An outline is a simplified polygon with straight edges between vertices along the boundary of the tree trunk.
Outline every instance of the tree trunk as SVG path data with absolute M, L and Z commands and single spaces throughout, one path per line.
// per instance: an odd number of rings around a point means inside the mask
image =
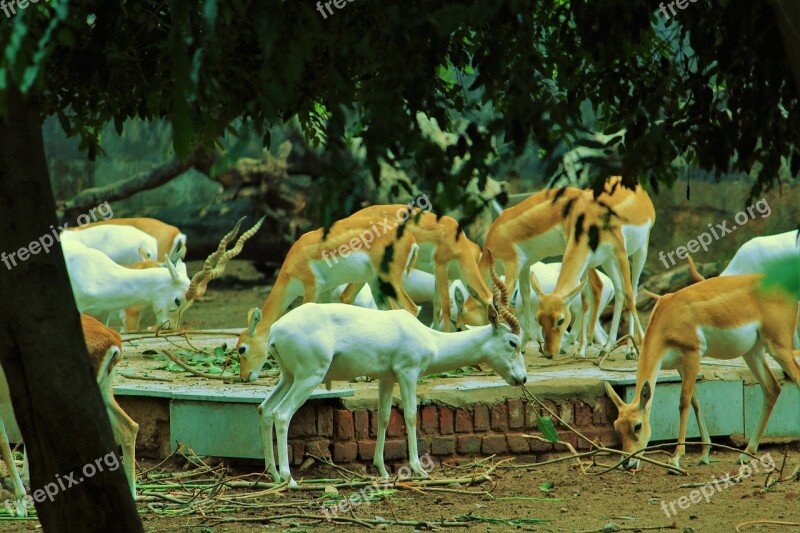
M 55 207 L 48 176 L 38 111 L 12 87 L 6 93 L 7 116 L 0 119 L 0 181 L 4 190 L 0 199 L 0 289 L 3 300 L 0 306 L 0 360 L 8 380 L 15 413 L 29 455 L 32 491 L 38 515 L 44 531 L 143 531 L 122 467 L 110 470 L 114 463 L 111 452 L 120 460 L 106 413 L 89 361 L 60 245 L 56 242 L 48 253 L 36 245 L 37 254 L 29 257 L 10 256 L 46 235 L 51 235 L 56 222 Z M 39 490 L 59 479 L 64 486 L 52 499 L 43 498 Z M 65 475 L 71 475 L 78 484 L 70 487 Z M 96 467 L 97 473 L 91 473 L 89 463 Z

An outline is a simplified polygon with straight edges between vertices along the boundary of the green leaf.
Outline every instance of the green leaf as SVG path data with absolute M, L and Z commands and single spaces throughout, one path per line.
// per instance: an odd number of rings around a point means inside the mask
M 554 491 L 555 485 L 553 481 L 548 481 L 543 483 L 539 486 L 539 490 L 546 493 Z
M 537 427 L 539 430 L 548 441 L 552 443 L 558 443 L 558 436 L 553 423 L 550 417 L 544 416 L 537 419 Z
M 214 348 L 213 352 L 216 357 L 223 359 L 225 358 L 225 350 L 220 346 Z

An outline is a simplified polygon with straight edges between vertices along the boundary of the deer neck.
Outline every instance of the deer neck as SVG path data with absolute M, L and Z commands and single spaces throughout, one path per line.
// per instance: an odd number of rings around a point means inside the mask
M 483 326 L 456 333 L 445 333 L 431 330 L 435 347 L 434 354 L 424 374 L 454 370 L 462 367 L 475 365 L 482 362 L 485 358 L 485 344 L 493 334 L 493 326 Z

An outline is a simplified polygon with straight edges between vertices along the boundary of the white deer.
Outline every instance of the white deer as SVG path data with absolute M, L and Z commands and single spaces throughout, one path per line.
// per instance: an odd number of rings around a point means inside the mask
M 159 268 L 131 269 L 118 265 L 102 252 L 70 239 L 62 242 L 66 264 L 73 292 L 79 311 L 97 317 L 126 308 L 151 305 L 159 324 L 167 323 L 174 327 L 178 322 L 179 312 L 186 304 L 186 294 L 190 284 L 185 265 L 180 259 L 174 264 L 169 258 L 165 258 L 164 266 Z
M 156 239 L 150 235 L 132 226 L 120 225 L 98 225 L 78 230 L 68 229 L 60 234 L 61 241 L 75 241 L 86 246 L 100 251 L 107 255 L 111 260 L 120 265 L 131 265 L 142 260 L 140 250 L 144 253 L 144 260 L 157 260 L 157 252 L 158 244 Z
M 373 463 L 383 479 L 388 477 L 383 458 L 385 437 L 390 415 L 393 385 L 399 383 L 404 417 L 407 431 L 410 468 L 420 476 L 427 477 L 418 457 L 416 430 L 417 397 L 416 388 L 417 379 L 427 374 L 455 369 L 464 366 L 486 363 L 513 386 L 526 383 L 526 370 L 520 349 L 519 323 L 507 307 L 507 295 L 503 285 L 495 292 L 499 310 L 491 305 L 487 308 L 488 325 L 457 333 L 444 333 L 430 329 L 404 310 L 383 311 L 366 309 L 351 305 L 307 303 L 289 312 L 273 324 L 266 339 L 253 334 L 262 314 L 258 308 L 251 309 L 248 330 L 243 332 L 237 345 L 244 375 L 258 375 L 264 359 L 253 365 L 249 357 L 267 352 L 275 358 L 281 370 L 280 379 L 272 393 L 259 407 L 266 468 L 276 481 L 285 480 L 295 487 L 289 468 L 287 441 L 289 423 L 294 414 L 321 383 L 363 376 L 373 377 L 379 381 L 378 434 Z M 273 445 L 273 424 L 276 429 L 280 475 L 276 469 Z

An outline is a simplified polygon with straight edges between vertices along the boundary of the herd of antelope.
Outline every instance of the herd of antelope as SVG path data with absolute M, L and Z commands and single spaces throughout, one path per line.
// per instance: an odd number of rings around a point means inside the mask
M 251 309 L 237 343 L 241 381 L 253 382 L 270 355 L 282 370 L 276 387 L 259 408 L 266 467 L 273 479 L 294 485 L 289 468 L 287 438 L 291 417 L 319 385 L 366 375 L 378 381 L 378 432 L 374 463 L 381 477 L 389 476 L 382 457 L 395 382 L 399 384 L 406 428 L 416 428 L 416 382 L 420 376 L 484 363 L 513 385 L 523 385 L 528 378 L 523 354 L 529 341 L 536 341 L 543 357 L 552 357 L 577 342 L 577 355 L 585 358 L 587 346 L 597 342 L 605 355 L 616 347 L 623 307 L 628 311 L 628 351 L 640 347 L 634 399 L 627 405 L 608 384 L 608 394 L 620 410 L 615 425 L 625 451 L 634 454 L 647 446 L 650 435 L 650 411 L 659 369 L 675 368 L 682 377 L 679 444 L 685 440 L 689 404 L 694 408 L 703 443 L 702 462 L 709 462 L 710 442 L 694 387 L 701 357 L 743 358 L 761 385 L 765 400 L 761 419 L 745 453 L 754 454 L 781 388 L 763 357 L 766 350 L 800 388 L 800 369 L 793 350 L 798 347 L 798 299 L 778 290 L 762 290 L 760 282 L 769 259 L 800 256 L 796 231 L 746 242 L 720 277 L 704 281 L 690 265 L 698 283 L 658 299 L 645 332 L 636 309 L 637 292 L 655 219 L 654 205 L 643 188 L 629 189 L 613 176 L 600 194 L 570 187 L 540 191 L 502 212 L 489 229 L 482 249 L 463 233 L 455 219 L 415 208 L 401 230 L 376 235 L 365 247 L 354 247 L 360 236 L 397 215 L 404 205 L 379 205 L 366 208 L 330 226 L 303 234 L 290 249 L 262 308 Z M 241 219 L 191 280 L 183 263 L 188 239 L 176 228 L 153 219 L 110 219 L 61 233 L 61 242 L 78 310 L 106 322 L 119 316 L 122 330 L 138 330 L 142 311 L 151 307 L 158 328 L 178 329 L 182 315 L 263 223 L 263 218 L 227 249 L 238 233 Z M 82 316 L 87 345 L 118 441 L 122 446 L 126 472 L 135 498 L 133 445 L 138 427 L 115 403 L 109 377 L 122 352 L 119 334 L 96 320 Z M 410 467 L 422 477 L 415 431 L 407 431 Z M 430 327 L 417 320 L 420 303 L 431 302 L 434 315 Z M 599 314 L 613 300 L 613 316 L 608 331 L 599 322 Z M 0 439 L 3 460 L 13 465 L 7 439 Z M 25 491 L 15 469 L 11 468 L 17 498 Z M 681 443 L 669 462 L 678 467 L 685 448 Z M 562 256 L 561 263 L 541 263 L 541 259 Z M 304 304 L 286 312 L 300 295 Z M 273 427 L 277 435 L 277 465 L 273 445 Z M 625 467 L 636 468 L 639 459 L 630 458 Z

